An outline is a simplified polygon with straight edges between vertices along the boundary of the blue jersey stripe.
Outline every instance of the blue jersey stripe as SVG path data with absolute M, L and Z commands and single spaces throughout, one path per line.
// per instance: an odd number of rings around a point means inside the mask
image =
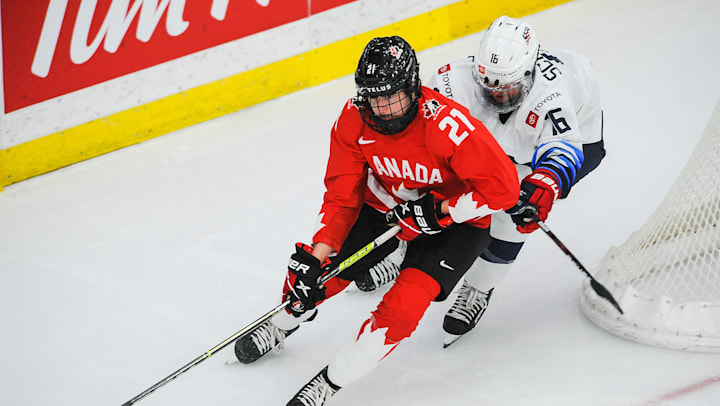
M 584 161 L 584 155 L 582 150 L 575 147 L 569 142 L 561 140 L 557 140 L 541 144 L 534 152 L 531 163 L 531 168 L 534 170 L 541 168 L 548 170 L 556 176 L 560 183 L 559 185 L 562 197 L 566 196 L 572 186 L 576 181 L 577 174 L 581 167 Z

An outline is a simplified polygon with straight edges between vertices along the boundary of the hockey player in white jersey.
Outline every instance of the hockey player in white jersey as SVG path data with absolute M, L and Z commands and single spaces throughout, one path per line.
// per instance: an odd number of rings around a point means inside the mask
M 494 288 L 507 273 L 520 251 L 529 233 L 538 228 L 534 216 L 544 221 L 556 201 L 567 197 L 573 185 L 597 167 L 605 155 L 603 140 L 603 120 L 599 90 L 590 63 L 585 57 L 570 51 L 541 49 L 533 29 L 525 21 L 503 16 L 493 22 L 484 35 L 474 56 L 442 66 L 433 74 L 427 85 L 468 108 L 473 116 L 480 119 L 515 163 L 521 182 L 521 194 L 517 206 L 507 212 L 493 214 L 490 232 L 491 242 L 467 273 L 456 300 L 444 318 L 443 327 L 447 334 L 444 345 L 448 346 L 475 326 L 487 307 Z

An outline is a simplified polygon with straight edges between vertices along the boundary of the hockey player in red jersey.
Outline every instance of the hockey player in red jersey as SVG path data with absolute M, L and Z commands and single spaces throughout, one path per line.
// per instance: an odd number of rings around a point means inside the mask
M 304 321 L 312 319 L 317 312 L 316 305 L 346 288 L 355 278 L 352 267 L 319 287 L 318 279 L 332 267 L 329 255 L 335 251 L 338 262 L 388 229 L 388 222 L 401 225 L 400 239 L 407 242 L 407 250 L 399 276 L 351 342 L 319 373 L 294 396 L 288 405 L 319 406 L 340 389 L 367 373 L 413 332 L 431 302 L 444 300 L 489 241 L 490 214 L 514 207 L 519 195 L 518 176 L 513 164 L 481 122 L 471 116 L 466 108 L 421 85 L 415 52 L 404 39 L 395 36 L 372 39 L 362 53 L 355 76 L 357 95 L 346 103 L 331 132 L 330 154 L 325 177 L 326 190 L 311 247 L 298 242 L 290 261 L 282 298 L 291 300 L 288 308 L 236 343 L 236 353 L 241 362 L 251 363 L 280 343 Z

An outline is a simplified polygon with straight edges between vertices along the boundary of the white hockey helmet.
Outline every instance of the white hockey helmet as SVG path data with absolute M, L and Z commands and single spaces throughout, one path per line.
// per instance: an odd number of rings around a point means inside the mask
M 539 49 L 539 44 L 536 38 L 534 30 L 524 21 L 506 16 L 501 16 L 490 25 L 481 41 L 474 58 L 473 78 L 479 86 L 476 93 L 486 108 L 499 113 L 505 113 L 513 111 L 523 100 L 531 90 Z

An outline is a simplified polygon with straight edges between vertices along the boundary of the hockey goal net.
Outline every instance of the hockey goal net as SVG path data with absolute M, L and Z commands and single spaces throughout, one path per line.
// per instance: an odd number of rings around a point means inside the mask
M 650 218 L 621 245 L 610 249 L 594 273 L 595 277 L 609 289 L 624 311 L 622 316 L 591 289 L 587 280 L 581 290 L 580 305 L 586 316 L 600 327 L 625 338 L 652 345 L 681 350 L 720 353 L 720 101 L 716 106 L 704 133 L 683 170 L 662 202 Z

